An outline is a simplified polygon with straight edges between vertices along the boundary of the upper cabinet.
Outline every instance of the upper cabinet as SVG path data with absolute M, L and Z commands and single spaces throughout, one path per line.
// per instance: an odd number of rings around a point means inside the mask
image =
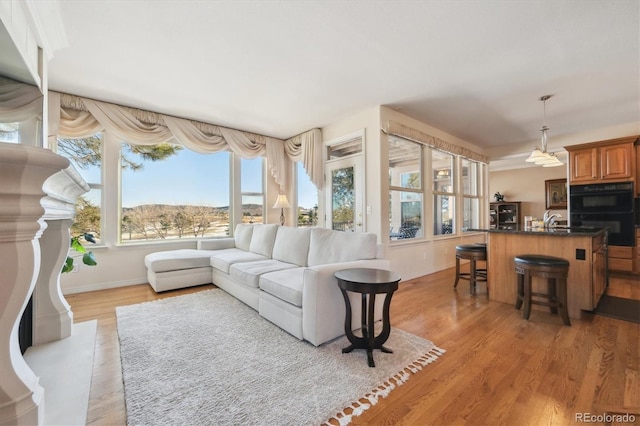
M 569 154 L 569 180 L 571 184 L 581 184 L 636 181 L 636 149 L 633 145 L 638 139 L 638 136 L 623 138 L 565 147 Z

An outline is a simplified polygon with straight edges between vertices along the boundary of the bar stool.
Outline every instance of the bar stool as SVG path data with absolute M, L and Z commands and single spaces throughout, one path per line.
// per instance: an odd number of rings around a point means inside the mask
M 565 325 L 569 326 L 571 325 L 568 314 L 567 303 L 567 279 L 569 268 L 569 261 L 561 258 L 543 255 L 534 255 L 527 254 L 516 256 L 514 259 L 517 276 L 517 296 L 515 308 L 519 310 L 524 302 L 523 319 L 529 319 L 532 304 L 549 306 L 552 314 L 557 314 L 559 310 L 562 319 Z M 540 293 L 532 292 L 531 284 L 532 276 L 538 276 L 547 279 L 547 293 Z
M 465 244 L 456 246 L 456 277 L 454 285 L 454 289 L 456 288 L 460 279 L 468 280 L 470 283 L 470 294 L 476 294 L 476 282 L 487 282 L 487 272 L 486 268 L 478 268 L 476 262 L 479 261 L 487 261 L 487 251 L 486 244 Z M 470 272 L 460 272 L 460 259 L 465 259 L 470 261 Z

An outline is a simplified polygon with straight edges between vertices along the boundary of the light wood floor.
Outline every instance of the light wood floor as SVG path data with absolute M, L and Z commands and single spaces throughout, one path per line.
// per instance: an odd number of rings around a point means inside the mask
M 585 313 L 581 320 L 572 320 L 572 327 L 563 326 L 560 318 L 545 311 L 533 311 L 529 321 L 522 320 L 520 314 L 512 305 L 489 301 L 481 285 L 477 296 L 469 296 L 467 283 L 463 281 L 456 291 L 452 290 L 454 269 L 402 283 L 394 295 L 391 306 L 391 325 L 428 339 L 447 351 L 440 359 L 427 367 L 359 417 L 354 418 L 353 424 L 447 425 L 452 424 L 491 425 L 509 425 L 576 424 L 576 413 L 602 414 L 604 410 L 639 412 L 640 404 L 640 325 Z M 76 322 L 98 319 L 98 326 L 94 370 L 89 407 L 88 425 L 125 425 L 126 418 L 114 307 L 184 294 L 211 288 L 206 286 L 158 294 L 145 285 L 67 296 Z M 636 277 L 622 278 L 620 288 L 629 287 L 629 294 L 638 294 Z M 636 424 L 640 424 L 640 415 L 636 415 Z

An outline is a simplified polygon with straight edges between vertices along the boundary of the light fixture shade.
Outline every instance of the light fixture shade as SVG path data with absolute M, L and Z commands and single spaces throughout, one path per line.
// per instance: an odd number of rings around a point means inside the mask
M 555 156 L 552 156 L 550 157 L 554 160 L 547 163 L 542 164 L 543 167 L 554 167 L 561 166 L 565 165 Z
M 536 146 L 530 155 L 525 161 L 528 162 L 536 162 L 537 160 L 545 158 L 545 156 L 543 152 L 537 147 Z
M 275 203 L 272 208 L 291 208 L 291 206 L 285 194 L 279 194 Z

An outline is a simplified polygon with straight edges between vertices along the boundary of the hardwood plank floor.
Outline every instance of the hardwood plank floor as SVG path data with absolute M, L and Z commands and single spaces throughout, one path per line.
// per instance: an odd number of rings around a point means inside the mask
M 467 282 L 462 282 L 456 291 L 452 290 L 455 270 L 448 270 L 402 283 L 391 304 L 391 321 L 393 326 L 426 338 L 447 351 L 440 359 L 425 368 L 362 415 L 353 419 L 353 424 L 445 425 L 454 424 L 487 425 L 505 425 L 576 424 L 576 413 L 602 414 L 604 409 L 622 412 L 637 411 L 640 406 L 640 325 L 585 313 L 581 319 L 572 321 L 572 327 L 563 326 L 560 318 L 545 311 L 533 311 L 529 321 L 525 321 L 512 305 L 489 301 L 482 284 L 476 296 L 469 296 Z M 88 425 L 125 425 L 126 417 L 114 307 L 199 291 L 213 287 L 206 286 L 156 294 L 148 284 L 67 296 L 76 322 L 98 319 L 98 327 L 94 372 L 89 406 Z M 620 284 L 633 286 L 634 282 L 626 283 L 624 276 Z M 635 424 L 640 424 L 640 415 L 636 415 Z

